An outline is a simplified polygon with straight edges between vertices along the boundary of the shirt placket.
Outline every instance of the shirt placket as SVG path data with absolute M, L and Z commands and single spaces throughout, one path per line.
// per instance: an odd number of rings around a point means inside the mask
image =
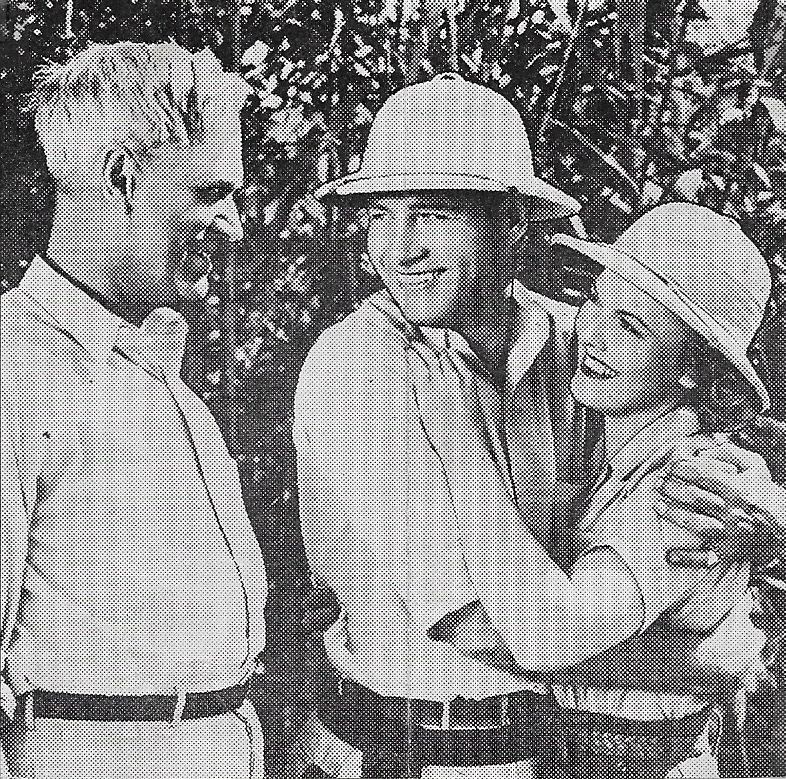
M 214 517 L 237 574 L 243 599 L 245 618 L 244 630 L 246 642 L 246 648 L 241 668 L 246 668 L 249 664 L 251 652 L 251 639 L 250 610 L 248 588 L 231 540 L 231 533 L 214 497 L 217 492 L 214 482 L 210 441 L 205 425 L 199 424 L 198 420 L 190 421 L 192 400 L 190 391 L 171 366 L 166 369 L 157 361 L 144 359 L 144 351 L 138 350 L 131 344 L 124 343 L 117 348 L 125 357 L 163 384 L 177 411 L 187 438 Z
M 163 376 L 163 382 L 177 408 L 192 449 L 201 479 L 205 487 L 209 502 L 237 574 L 242 594 L 245 614 L 245 623 L 244 630 L 246 642 L 246 650 L 242 667 L 246 668 L 250 660 L 251 648 L 250 606 L 247 585 L 243 575 L 243 570 L 236 557 L 231 539 L 231 531 L 222 516 L 214 497 L 216 490 L 212 485 L 213 480 L 212 476 L 210 450 L 207 432 L 204 425 L 189 423 L 187 408 L 191 400 L 190 391 L 179 377 L 170 378 Z
M 483 418 L 477 420 L 486 440 L 489 451 L 497 466 L 497 470 L 503 477 L 507 491 L 513 501 L 518 504 L 506 434 L 504 413 L 506 399 L 497 387 L 491 375 L 479 361 L 454 351 L 456 358 L 467 368 L 470 378 L 470 384 L 475 395 L 476 407 L 483 411 Z

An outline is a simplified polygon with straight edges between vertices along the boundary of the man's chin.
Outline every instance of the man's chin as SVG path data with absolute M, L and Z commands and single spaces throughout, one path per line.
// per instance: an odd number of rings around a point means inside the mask
M 436 328 L 446 328 L 450 329 L 450 318 L 448 314 L 436 307 L 418 305 L 407 300 L 405 296 L 394 296 L 406 320 L 416 326 L 420 326 Z

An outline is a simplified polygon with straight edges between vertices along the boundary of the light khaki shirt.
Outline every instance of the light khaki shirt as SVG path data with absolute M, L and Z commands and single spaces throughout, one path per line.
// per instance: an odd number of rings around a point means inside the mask
M 294 435 L 297 448 L 301 527 L 312 571 L 335 590 L 345 610 L 351 654 L 346 652 L 346 640 L 329 630 L 326 638 L 329 654 L 342 673 L 384 695 L 448 701 L 457 696 L 477 698 L 523 689 L 545 690 L 542 686 L 460 655 L 450 644 L 431 640 L 428 630 L 446 615 L 480 598 L 468 570 L 469 554 L 455 521 L 456 511 L 440 458 L 426 435 L 407 366 L 408 325 L 388 295 L 381 293 L 366 301 L 359 310 L 321 336 L 304 363 L 297 392 Z M 583 424 L 568 390 L 573 365 L 570 355 L 574 309 L 514 286 L 515 319 L 504 391 L 500 392 L 468 345 L 454 332 L 421 328 L 436 348 L 451 349 L 472 373 L 484 416 L 481 426 L 490 452 L 503 467 L 533 534 L 544 544 L 550 541 L 553 505 L 573 496 L 572 482 L 580 483 Z M 484 528 L 483 536 L 493 544 L 494 528 Z M 484 514 L 483 506 L 473 506 L 479 516 Z M 494 500 L 480 491 L 477 499 Z
M 662 519 L 653 508 L 660 499 L 658 487 L 663 475 L 657 471 L 667 465 L 676 447 L 699 434 L 700 426 L 695 412 L 687 407 L 663 415 L 643 429 L 610 459 L 590 494 L 576 524 L 561 536 L 557 545 L 557 561 L 568 572 L 578 558 L 596 548 L 607 547 L 613 549 L 630 570 L 641 595 L 644 615 L 641 631 L 647 630 L 657 619 L 662 627 L 709 632 L 736 607 L 749 614 L 750 604 L 745 604 L 750 564 L 722 560 L 708 568 L 693 568 L 670 565 L 667 556 L 671 548 L 699 548 L 702 544 L 698 537 Z M 706 706 L 707 702 L 695 697 L 631 690 L 559 686 L 554 688 L 555 697 L 563 706 L 633 719 L 659 719 L 685 716 Z
M 234 685 L 252 673 L 265 642 L 264 610 L 267 588 L 263 559 L 243 505 L 236 465 L 208 408 L 178 377 L 186 327 L 181 317 L 169 309 L 154 311 L 140 330 L 119 319 L 37 257 L 17 288 L 2 296 L 2 486 L 0 595 L 1 665 L 3 682 L 17 696 L 31 689 L 98 694 L 132 694 L 210 691 Z M 14 701 L 5 685 L 4 706 L 10 710 Z

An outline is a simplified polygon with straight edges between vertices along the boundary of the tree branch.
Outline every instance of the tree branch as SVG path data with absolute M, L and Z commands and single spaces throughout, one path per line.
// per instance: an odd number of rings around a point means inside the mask
M 565 131 L 574 137 L 582 146 L 590 151 L 609 167 L 617 173 L 630 187 L 631 191 L 635 194 L 638 203 L 640 196 L 640 191 L 637 183 L 628 173 L 611 155 L 606 153 L 577 130 L 560 121 L 550 117 L 548 122 L 558 128 Z
M 536 148 L 541 148 L 545 143 L 545 136 L 549 124 L 553 122 L 554 111 L 570 60 L 576 47 L 579 36 L 583 28 L 583 23 L 587 11 L 589 0 L 583 0 L 572 29 L 559 72 L 555 80 L 554 87 L 547 103 L 543 118 L 536 139 Z

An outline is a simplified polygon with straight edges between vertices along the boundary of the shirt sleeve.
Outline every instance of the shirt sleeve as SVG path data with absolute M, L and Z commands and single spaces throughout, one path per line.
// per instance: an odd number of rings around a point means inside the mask
M 583 553 L 599 547 L 610 547 L 624 562 L 634 579 L 641 595 L 644 612 L 641 633 L 667 610 L 683 602 L 706 581 L 715 581 L 723 572 L 718 569 L 726 568 L 726 563 L 720 562 L 711 568 L 693 568 L 671 565 L 667 558 L 668 549 L 675 547 L 700 549 L 702 542 L 699 537 L 665 520 L 655 512 L 654 507 L 659 498 L 657 487 L 660 477 L 656 472 L 644 477 L 629 494 L 617 497 L 604 511 L 590 531 L 589 542 L 584 545 Z
M 301 530 L 312 571 L 331 585 L 346 608 L 353 647 L 370 660 L 372 653 L 357 646 L 358 640 L 368 648 L 397 646 L 403 665 L 401 676 L 412 689 L 423 691 L 425 684 L 436 699 L 449 699 L 457 694 L 476 698 L 483 685 L 492 690 L 501 673 L 465 656 L 446 643 L 429 640 L 425 632 L 444 616 L 478 599 L 466 569 L 450 497 L 438 459 L 421 430 L 412 387 L 409 382 L 403 342 L 397 349 L 370 328 L 358 328 L 348 342 L 325 333 L 309 356 L 302 371 L 296 396 L 294 436 L 297 451 Z M 526 681 L 510 688 L 526 689 Z M 365 340 L 371 332 L 374 344 Z
M 0 708 L 2 712 L 0 720 L 5 716 L 13 718 L 16 705 L 15 695 L 8 683 L 5 675 L 7 653 L 16 624 L 21 594 L 23 575 L 28 543 L 28 513 L 24 486 L 21 467 L 17 453 L 18 430 L 7 410 L 7 398 L 3 398 L 2 409 L 0 416 Z M 0 768 L 7 769 L 2 744 L 0 744 Z
M 373 355 L 366 361 L 353 355 L 346 346 L 328 338 L 317 344 L 302 370 L 296 398 L 294 435 L 297 453 L 301 525 L 309 560 L 314 570 L 351 598 L 365 596 L 371 591 L 391 587 L 401 596 L 415 621 L 425 630 L 445 615 L 476 599 L 464 565 L 453 522 L 453 511 L 438 460 L 420 430 L 403 350 L 389 349 L 382 359 Z M 362 353 L 372 349 L 361 341 L 353 346 Z

